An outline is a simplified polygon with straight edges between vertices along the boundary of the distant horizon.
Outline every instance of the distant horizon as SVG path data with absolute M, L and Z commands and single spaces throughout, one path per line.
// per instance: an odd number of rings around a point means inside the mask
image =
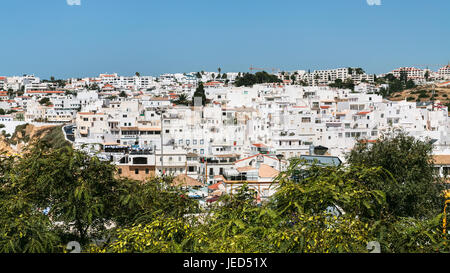
M 19 77 L 27 75 L 33 75 L 43 80 L 49 80 L 52 76 L 56 79 L 84 78 L 90 78 L 97 77 L 102 74 L 116 74 L 119 76 L 130 77 L 135 76 L 136 72 L 140 72 L 140 76 L 149 76 L 156 77 L 160 76 L 164 74 L 172 74 L 195 73 L 203 71 L 208 72 L 218 73 L 218 69 L 214 70 L 208 70 L 176 72 L 163 72 L 159 74 L 150 74 L 144 73 L 140 71 L 136 71 L 132 73 L 123 74 L 116 72 L 101 72 L 95 73 L 91 75 L 79 76 L 59 77 L 51 73 L 50 73 L 48 77 L 44 77 L 35 73 L 25 73 L 13 75 L 5 75 L 1 74 L 0 77 Z M 378 75 L 385 74 L 389 73 L 395 69 L 402 67 L 414 67 L 422 69 L 426 69 L 426 67 L 414 66 L 406 66 L 402 65 L 380 73 L 371 73 L 362 66 L 351 66 L 351 68 L 361 68 L 369 75 Z M 329 68 L 307 69 L 280 70 L 280 72 L 305 71 L 311 70 L 312 73 L 316 70 L 330 70 L 342 68 L 347 68 L 350 66 L 336 66 L 338 67 Z M 272 70 L 264 70 L 250 71 L 248 67 L 246 71 L 226 71 L 221 68 L 221 74 L 232 73 L 253 73 L 260 72 L 264 71 L 268 73 L 272 73 Z M 430 70 L 436 72 L 442 67 L 429 67 Z M 445 66 L 446 64 L 441 65 Z
M 2 2 L 2 41 L 0 53 L 0 76 L 33 74 L 41 78 L 82 78 L 106 72 L 132 76 L 137 71 L 144 75 L 155 76 L 167 73 L 185 73 L 204 70 L 216 71 L 219 66 L 223 71 L 248 72 L 251 65 L 264 68 L 270 73 L 273 67 L 282 71 L 331 69 L 342 67 L 362 67 L 369 74 L 381 74 L 403 66 L 407 67 L 430 64 L 446 64 L 450 59 L 450 24 L 447 13 L 450 9 L 450 0 L 349 0 L 345 1 L 327 0 L 306 1 L 288 0 L 281 4 L 272 0 L 246 1 L 230 0 L 226 2 L 205 0 L 185 1 L 181 0 L 161 1 L 121 0 L 54 0 L 44 1 L 16 0 Z

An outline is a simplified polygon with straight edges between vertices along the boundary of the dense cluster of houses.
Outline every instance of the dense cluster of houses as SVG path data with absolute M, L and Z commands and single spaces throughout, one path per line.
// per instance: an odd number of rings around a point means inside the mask
M 101 158 L 114 162 L 117 166 L 119 175 L 141 180 L 164 174 L 176 176 L 176 183 L 191 188 L 191 195 L 210 203 L 225 192 L 231 192 L 240 185 L 247 183 L 257 191 L 260 200 L 273 194 L 274 189 L 272 181 L 289 163 L 289 159 L 304 156 L 315 156 L 320 159 L 336 158 L 340 161 L 345 161 L 344 155 L 351 150 L 357 141 L 374 142 L 381 136 L 399 128 L 416 138 L 433 142 L 437 169 L 441 175 L 447 175 L 450 167 L 450 121 L 447 107 L 437 101 L 426 103 L 385 100 L 372 89 L 355 90 L 332 88 L 319 83 L 330 80 L 351 78 L 360 83 L 373 84 L 375 77 L 346 69 L 295 73 L 298 79 L 317 81 L 309 86 L 300 85 L 292 81 L 273 84 L 258 84 L 251 87 L 235 87 L 231 84 L 240 74 L 203 72 L 184 74 L 166 74 L 156 78 L 138 75 L 125 77 L 114 74 L 102 74 L 97 78 L 68 79 L 63 87 L 47 82 L 43 83 L 35 76 L 13 77 L 0 77 L 0 87 L 7 90 L 0 93 L 5 98 L 0 101 L 0 108 L 11 113 L 0 116 L 0 122 L 8 133 L 12 133 L 19 123 L 41 123 L 64 124 L 64 131 L 76 148 L 95 153 Z M 205 82 L 205 94 L 211 103 L 204 105 L 186 105 L 174 103 L 181 94 L 185 94 L 190 100 L 200 80 Z M 9 89 L 22 90 L 23 94 L 12 98 Z

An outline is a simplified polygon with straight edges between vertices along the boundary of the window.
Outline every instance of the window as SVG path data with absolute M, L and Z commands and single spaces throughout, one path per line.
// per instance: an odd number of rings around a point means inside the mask
M 145 173 L 148 174 L 149 174 L 149 169 L 145 169 Z
M 135 169 L 135 174 L 139 174 L 139 169 Z
M 304 123 L 310 123 L 311 122 L 311 118 L 309 117 L 302 117 L 301 122 Z
M 118 170 L 119 175 L 120 174 L 122 174 L 122 169 L 120 167 Z

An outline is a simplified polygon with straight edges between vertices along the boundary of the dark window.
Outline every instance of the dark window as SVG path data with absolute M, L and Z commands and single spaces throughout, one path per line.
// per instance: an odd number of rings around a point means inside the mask
M 141 164 L 146 165 L 148 162 L 147 158 L 143 157 L 135 157 L 137 158 L 133 158 L 133 164 Z
M 139 174 L 139 169 L 135 169 L 135 174 Z

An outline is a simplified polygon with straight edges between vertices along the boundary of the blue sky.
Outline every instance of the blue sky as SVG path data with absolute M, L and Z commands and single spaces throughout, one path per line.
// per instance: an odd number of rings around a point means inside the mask
M 0 76 L 21 75 L 27 73 L 33 73 L 43 78 L 54 76 L 58 78 L 93 76 L 105 72 L 132 75 L 137 71 L 144 75 L 157 75 L 161 73 L 198 71 L 216 71 L 219 66 L 224 71 L 247 71 L 250 66 L 287 70 L 302 69 L 309 70 L 353 66 L 364 67 L 368 73 L 383 73 L 397 67 L 418 64 L 446 64 L 450 59 L 450 0 L 382 0 L 382 4 L 370 6 L 366 0 L 226 0 L 81 0 L 81 5 L 68 5 L 66 0 L 11 0 L 2 2 L 0 56 Z

